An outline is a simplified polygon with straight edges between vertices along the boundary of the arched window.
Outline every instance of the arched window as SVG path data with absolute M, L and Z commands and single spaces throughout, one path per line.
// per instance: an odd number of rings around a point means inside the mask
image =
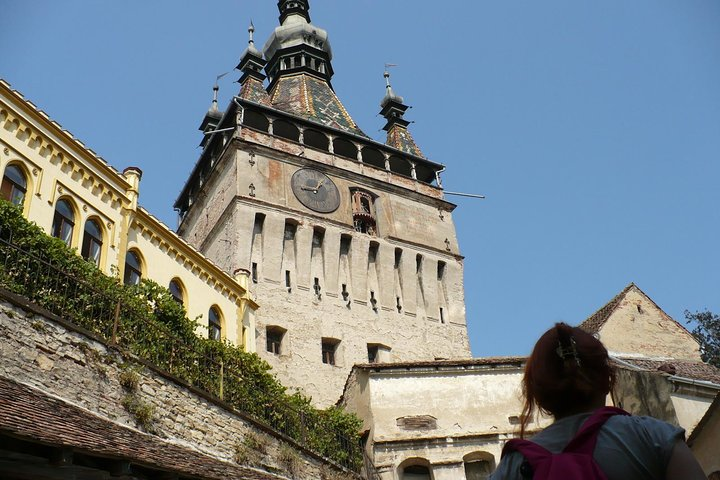
M 370 147 L 364 147 L 362 150 L 362 160 L 364 164 L 373 166 L 381 169 L 385 169 L 385 158 L 383 154 L 378 150 Z
M 0 196 L 4 199 L 18 206 L 22 207 L 27 189 L 27 182 L 24 173 L 18 166 L 11 165 L 6 168 L 0 189 Z
M 74 226 L 74 212 L 69 202 L 61 199 L 57 202 L 53 222 L 51 235 L 62 240 L 69 246 L 71 245 Z
M 313 147 L 325 151 L 329 151 L 329 139 L 325 135 L 318 131 L 310 129 L 306 129 L 304 133 L 304 144 L 308 146 Z
M 133 251 L 128 251 L 125 260 L 124 283 L 127 285 L 135 285 L 139 284 L 142 277 L 142 264 L 139 255 Z
M 171 280 L 168 288 L 174 300 L 180 305 L 184 305 L 184 289 L 182 283 L 179 279 L 175 278 L 175 279 Z
M 374 204 L 375 199 L 371 193 L 352 187 L 351 193 L 353 216 L 353 223 L 356 231 L 374 236 L 377 235 L 377 227 Z
M 85 226 L 81 252 L 82 257 L 98 266 L 99 266 L 103 241 L 102 240 L 102 231 L 97 221 L 93 220 L 87 220 Z
M 264 132 L 268 132 L 269 128 L 269 120 L 265 116 L 260 113 L 250 110 L 246 109 L 243 114 L 243 124 L 250 127 L 260 130 Z
M 490 474 L 494 471 L 495 467 L 494 457 L 492 454 L 485 452 L 475 452 L 467 455 L 463 458 L 465 474 L 467 480 L 484 480 L 488 479 Z
M 214 306 L 210 308 L 208 315 L 208 339 L 220 341 L 222 337 L 221 315 L 217 307 Z
M 403 468 L 402 480 L 431 480 L 432 478 L 431 473 L 429 467 L 422 465 L 411 465 Z
M 296 126 L 289 122 L 282 120 L 276 120 L 273 124 L 273 133 L 277 136 L 285 138 L 293 141 L 298 142 L 300 137 L 300 131 Z
M 333 150 L 335 154 L 350 158 L 357 161 L 357 156 L 358 150 L 356 146 L 351 142 L 342 138 L 335 138 L 333 141 Z

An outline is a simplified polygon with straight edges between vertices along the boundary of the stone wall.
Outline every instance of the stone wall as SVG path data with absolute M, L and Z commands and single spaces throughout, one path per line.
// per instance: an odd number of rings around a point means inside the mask
M 23 303 L 22 299 L 3 291 L 0 298 L 0 374 L 35 387 L 119 424 L 145 430 L 170 442 L 187 445 L 221 460 L 240 463 L 292 478 L 303 479 L 336 479 L 356 477 L 307 451 L 281 435 L 273 432 L 220 402 L 137 360 L 126 356 L 48 313 Z M 129 413 L 125 406 L 131 401 L 137 409 L 152 412 L 147 418 Z M 127 388 L 133 378 L 139 380 L 136 388 Z
M 255 272 L 256 281 L 249 288 L 261 307 L 257 312 L 256 347 L 259 354 L 272 364 L 282 382 L 300 389 L 322 407 L 337 402 L 352 364 L 368 362 L 368 345 L 381 346 L 385 354 L 383 361 L 433 360 L 437 358 L 468 358 L 470 354 L 465 318 L 463 267 L 451 212 L 454 206 L 437 197 L 441 191 L 426 185 L 432 192 L 407 188 L 420 182 L 388 174 L 356 162 L 244 128 L 226 149 L 210 177 L 197 194 L 178 232 L 228 272 L 243 267 Z M 299 168 L 321 168 L 337 186 L 340 193 L 340 207 L 330 214 L 318 214 L 304 207 L 292 193 L 290 178 Z M 360 188 L 373 194 L 377 236 L 356 232 L 353 226 L 351 188 Z M 280 355 L 267 352 L 266 335 L 267 327 L 278 327 L 286 331 Z M 322 363 L 322 338 L 337 342 L 334 365 Z M 322 231 L 322 244 L 314 248 L 314 231 Z M 293 240 L 286 239 L 287 223 L 294 225 Z M 343 238 L 350 239 L 347 256 L 341 253 Z M 258 218 L 263 219 L 261 232 L 255 224 Z M 315 278 L 320 288 L 319 297 L 314 289 Z

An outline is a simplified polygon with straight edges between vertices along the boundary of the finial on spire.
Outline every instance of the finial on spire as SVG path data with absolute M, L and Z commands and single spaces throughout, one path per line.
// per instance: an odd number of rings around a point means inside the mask
M 398 95 L 394 93 L 390 81 L 390 75 L 389 68 L 398 66 L 397 64 L 387 63 L 385 65 L 384 77 L 386 82 L 386 94 L 381 104 L 384 105 L 391 100 L 403 104 L 404 99 Z
M 253 23 L 251 19 L 250 24 L 248 29 L 249 37 L 249 45 L 254 45 L 254 36 L 255 28 Z
M 217 76 L 216 77 L 216 81 L 213 87 L 213 98 L 212 103 L 210 108 L 210 112 L 219 112 L 218 105 L 219 80 L 231 72 L 226 72 Z

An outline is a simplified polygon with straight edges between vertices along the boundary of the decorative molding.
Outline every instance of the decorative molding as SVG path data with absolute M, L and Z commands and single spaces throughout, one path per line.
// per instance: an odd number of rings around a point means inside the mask
M 124 191 L 108 184 L 107 180 L 99 178 L 91 172 L 97 165 L 84 165 L 83 159 L 77 157 L 39 131 L 39 129 L 24 118 L 17 116 L 10 106 L 5 109 L 0 104 L 2 128 L 14 135 L 15 138 L 39 156 L 57 166 L 75 180 L 82 184 L 96 197 L 116 208 L 123 204 L 123 201 L 127 202 Z M 91 150 L 64 130 L 55 122 L 51 122 L 52 126 L 58 129 L 60 133 L 68 136 L 72 143 L 82 148 L 84 153 L 91 156 L 96 163 L 113 172 L 118 178 L 125 182 L 124 178 Z

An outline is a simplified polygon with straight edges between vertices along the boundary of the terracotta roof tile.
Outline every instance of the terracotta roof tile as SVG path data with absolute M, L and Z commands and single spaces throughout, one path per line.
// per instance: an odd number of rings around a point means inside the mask
M 0 432 L 38 443 L 66 447 L 95 456 L 128 460 L 132 463 L 150 468 L 208 480 L 215 479 L 240 478 L 250 480 L 275 480 L 281 477 L 222 461 L 201 453 L 109 421 L 31 387 L 0 377 Z
M 626 287 L 610 301 L 589 317 L 578 326 L 580 328 L 590 333 L 597 333 L 620 303 L 622 299 L 628 291 L 635 287 L 634 283 L 631 283 Z
M 617 357 L 622 361 L 646 370 L 653 371 L 660 371 L 681 377 L 689 378 L 695 380 L 711 382 L 720 385 L 720 369 L 706 363 L 672 359 L 670 360 L 655 360 L 640 358 Z

